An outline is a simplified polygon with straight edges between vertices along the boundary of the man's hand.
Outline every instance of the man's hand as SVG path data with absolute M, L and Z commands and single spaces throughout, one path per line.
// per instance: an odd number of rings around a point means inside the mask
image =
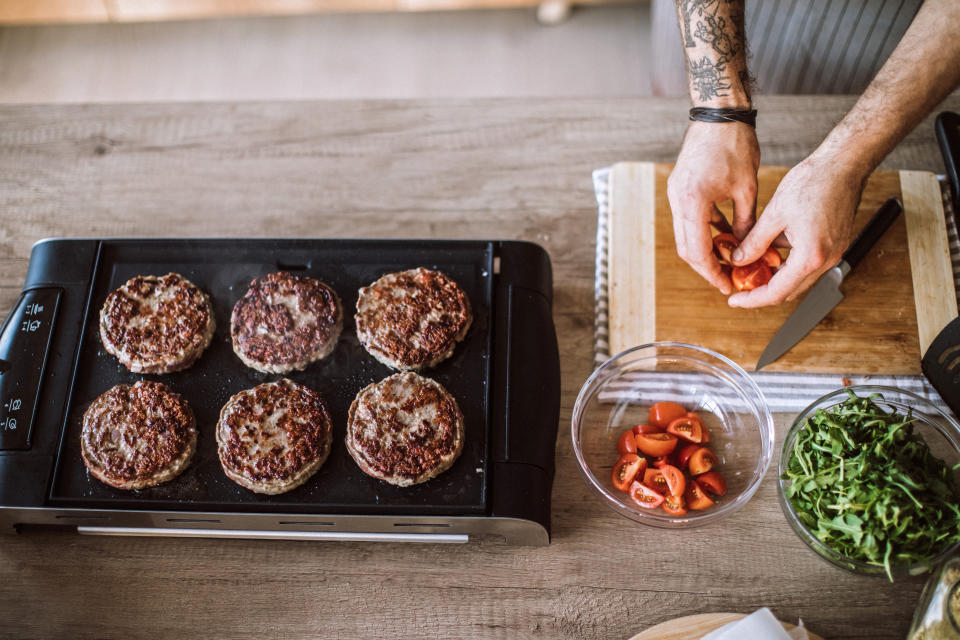
M 742 239 L 754 224 L 757 187 L 757 172 L 760 161 L 760 152 L 754 128 L 741 123 L 713 123 L 691 122 L 675 166 L 668 180 L 667 192 L 672 212 L 675 239 L 679 256 L 704 278 L 726 295 L 732 292 L 731 278 L 722 271 L 720 263 L 714 254 L 710 224 L 724 231 L 727 223 L 715 204 L 731 200 L 734 204 L 733 234 Z
M 768 284 L 748 292 L 737 293 L 728 299 L 728 304 L 735 307 L 756 307 L 776 304 L 792 299 L 814 284 L 819 276 L 838 262 L 851 241 L 853 218 L 862 193 L 864 177 L 857 169 L 844 170 L 832 157 L 813 154 L 787 173 L 755 225 L 732 255 L 734 265 L 745 265 L 760 259 L 766 249 L 782 236 L 791 248 L 788 258 Z

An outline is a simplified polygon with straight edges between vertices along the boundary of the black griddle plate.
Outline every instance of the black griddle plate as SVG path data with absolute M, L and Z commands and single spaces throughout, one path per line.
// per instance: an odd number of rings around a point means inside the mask
M 487 512 L 487 491 L 492 323 L 493 244 L 486 242 L 303 240 L 139 240 L 103 242 L 94 275 L 74 382 L 49 499 L 52 504 L 81 507 L 225 511 L 384 514 L 469 515 Z M 439 381 L 457 400 L 465 418 L 465 448 L 450 470 L 421 485 L 401 489 L 364 475 L 347 453 L 344 442 L 348 409 L 358 390 L 395 372 L 371 357 L 358 342 L 353 316 L 359 289 L 385 274 L 420 266 L 441 270 L 465 288 L 475 315 L 469 334 L 446 362 L 420 373 Z M 306 484 L 288 493 L 275 496 L 256 495 L 225 477 L 217 456 L 214 432 L 220 409 L 234 393 L 284 376 L 259 373 L 245 366 L 230 349 L 230 317 L 232 308 L 254 278 L 282 269 L 316 278 L 336 289 L 344 306 L 344 329 L 334 352 L 322 361 L 286 376 L 319 392 L 327 402 L 333 419 L 333 447 L 327 462 Z M 113 386 L 145 379 L 161 381 L 186 398 L 196 416 L 199 433 L 197 451 L 188 470 L 169 483 L 138 491 L 120 491 L 101 483 L 88 474 L 80 455 L 80 435 L 83 412 L 95 398 Z M 164 375 L 133 374 L 103 349 L 98 332 L 98 313 L 108 293 L 136 275 L 162 275 L 178 272 L 211 296 L 217 327 L 211 344 L 196 363 L 185 371 Z

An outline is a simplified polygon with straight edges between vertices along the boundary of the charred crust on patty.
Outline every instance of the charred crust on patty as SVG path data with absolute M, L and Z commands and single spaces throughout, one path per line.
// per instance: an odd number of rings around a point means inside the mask
M 99 326 L 101 340 L 105 349 L 131 371 L 137 373 L 168 373 L 185 369 L 193 364 L 210 343 L 215 329 L 215 322 L 209 298 L 203 291 L 177 273 L 170 273 L 164 276 L 136 276 L 108 295 L 100 312 Z
M 360 342 L 373 357 L 390 367 L 401 370 L 417 370 L 434 366 L 451 355 L 457 343 L 464 339 L 472 322 L 472 313 L 469 299 L 461 287 L 444 273 L 420 267 L 386 275 L 359 291 L 356 318 L 357 332 Z
M 283 272 L 275 272 L 253 280 L 244 296 L 234 306 L 231 319 L 231 338 L 234 351 L 247 366 L 268 373 L 284 373 L 305 368 L 308 364 L 326 357 L 333 351 L 342 329 L 343 316 L 341 303 L 335 291 L 323 282 L 310 277 Z
M 424 482 L 449 469 L 462 451 L 464 435 L 463 416 L 454 398 L 438 382 L 411 372 L 396 374 L 366 387 L 358 393 L 349 410 L 346 443 L 347 449 L 362 471 L 371 476 L 399 486 L 407 486 Z
M 81 435 L 81 452 L 84 463 L 92 475 L 103 483 L 119 489 L 141 489 L 171 480 L 186 468 L 196 448 L 197 431 L 193 412 L 183 398 L 158 382 L 140 381 L 131 386 L 123 384 L 115 386 L 94 400 L 84 413 Z
M 216 432 L 219 459 L 226 475 L 233 481 L 254 492 L 266 494 L 284 493 L 301 485 L 320 468 L 330 453 L 332 441 L 332 425 L 328 408 L 320 395 L 312 390 L 287 379 L 263 384 L 234 395 L 221 410 Z

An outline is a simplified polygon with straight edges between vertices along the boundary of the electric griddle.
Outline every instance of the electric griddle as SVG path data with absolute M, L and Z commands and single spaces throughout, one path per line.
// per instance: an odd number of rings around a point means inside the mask
M 464 542 L 471 536 L 495 535 L 516 544 L 549 544 L 550 502 L 559 411 L 559 361 L 552 315 L 552 277 L 548 254 L 535 244 L 508 241 L 159 239 L 52 239 L 34 245 L 22 295 L 0 331 L 0 531 L 13 532 L 36 525 L 73 527 L 82 533 L 101 534 Z M 465 444 L 461 456 L 448 471 L 423 484 L 402 489 L 364 475 L 349 456 L 343 443 L 349 406 L 358 390 L 393 373 L 359 345 L 353 320 L 358 289 L 387 273 L 420 266 L 441 270 L 456 280 L 468 295 L 474 312 L 473 327 L 450 359 L 420 373 L 438 380 L 457 399 L 465 419 Z M 318 391 L 329 404 L 334 426 L 333 450 L 323 467 L 304 485 L 284 495 L 257 495 L 230 481 L 220 468 L 213 431 L 222 405 L 236 392 L 283 377 L 248 369 L 230 349 L 230 311 L 254 278 L 280 269 L 321 279 L 338 292 L 344 306 L 344 330 L 332 355 L 286 377 Z M 162 381 L 185 398 L 195 413 L 199 433 L 197 451 L 188 469 L 169 483 L 137 491 L 116 490 L 91 477 L 81 460 L 79 439 L 83 412 L 95 398 L 113 386 L 143 379 Z M 190 369 L 166 375 L 132 374 L 102 348 L 97 316 L 107 294 L 135 275 L 161 275 L 177 271 L 211 296 L 217 326 L 211 345 Z

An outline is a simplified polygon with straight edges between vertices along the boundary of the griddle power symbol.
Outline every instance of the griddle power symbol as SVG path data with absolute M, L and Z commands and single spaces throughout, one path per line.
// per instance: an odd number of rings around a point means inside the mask
M 960 355 L 953 357 L 951 357 L 960 352 L 960 345 L 955 345 L 944 350 L 937 359 L 938 364 L 953 376 L 952 383 L 956 384 L 960 383 L 960 375 L 957 375 L 957 372 L 960 367 Z M 949 364 L 944 365 L 948 358 L 951 358 Z

